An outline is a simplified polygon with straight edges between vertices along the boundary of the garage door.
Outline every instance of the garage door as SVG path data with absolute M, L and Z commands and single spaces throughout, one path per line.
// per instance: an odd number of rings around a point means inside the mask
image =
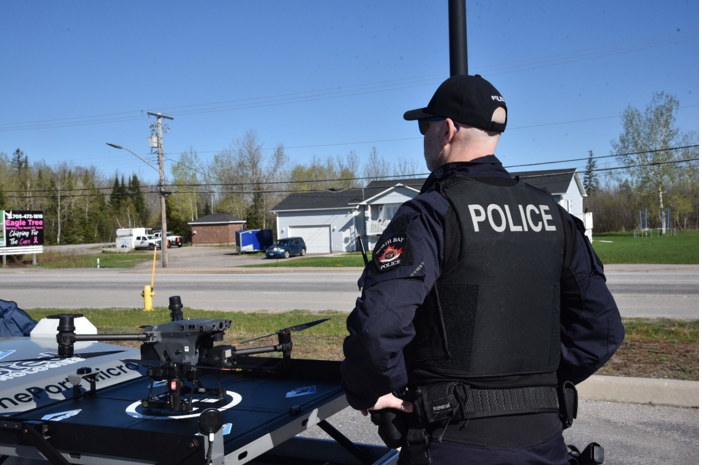
M 308 253 L 331 253 L 331 247 L 330 226 L 326 225 L 324 226 L 301 226 L 289 227 L 289 237 L 301 237 L 304 239 Z

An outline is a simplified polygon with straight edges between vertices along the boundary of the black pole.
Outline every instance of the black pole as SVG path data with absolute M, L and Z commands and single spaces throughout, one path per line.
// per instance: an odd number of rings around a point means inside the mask
M 466 0 L 449 0 L 449 37 L 450 59 L 450 72 L 451 76 L 464 75 L 468 75 L 467 44 L 466 19 Z

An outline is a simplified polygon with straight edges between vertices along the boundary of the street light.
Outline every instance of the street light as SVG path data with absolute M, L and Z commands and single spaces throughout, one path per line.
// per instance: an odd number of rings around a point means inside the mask
M 141 160 L 155 170 L 160 173 L 159 169 L 154 166 L 150 163 L 132 151 L 119 145 L 112 143 L 106 143 L 107 145 L 117 149 L 120 149 L 125 150 L 133 154 L 133 155 Z
M 117 149 L 126 150 L 144 162 L 159 173 L 160 178 L 159 181 L 159 191 L 161 199 L 162 228 L 161 239 L 162 263 L 162 268 L 168 268 L 168 243 L 167 232 L 166 205 L 165 179 L 164 175 L 162 158 L 159 158 L 159 167 L 158 169 L 150 163 L 132 151 L 119 145 L 111 143 L 106 143 L 107 145 Z

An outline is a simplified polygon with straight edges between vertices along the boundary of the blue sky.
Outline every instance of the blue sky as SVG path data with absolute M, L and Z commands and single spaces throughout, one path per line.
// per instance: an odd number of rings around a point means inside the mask
M 415 124 L 402 120 L 404 111 L 425 106 L 438 85 L 450 75 L 447 0 L 327 1 L 65 1 L 6 1 L 0 3 L 0 54 L 2 61 L 0 132 L 0 151 L 9 155 L 19 147 L 34 161 L 93 166 L 107 176 L 136 173 L 146 180 L 155 180 L 158 174 L 131 154 L 108 147 L 105 142 L 117 143 L 152 161 L 147 141 L 154 118 L 146 116 L 147 110 L 173 116 L 163 147 L 169 160 L 192 148 L 206 161 L 252 129 L 268 151 L 283 143 L 292 162 L 308 163 L 313 156 L 344 155 L 354 150 L 364 163 L 373 146 L 390 164 L 402 158 L 413 161 L 425 173 L 421 137 Z M 656 91 L 674 94 L 680 100 L 679 127 L 684 130 L 699 130 L 699 7 L 697 1 L 595 0 L 584 2 L 554 1 L 467 1 L 468 73 L 483 75 L 503 93 L 509 109 L 509 124 L 496 153 L 507 166 L 587 157 L 589 149 L 597 156 L 611 154 L 611 141 L 621 132 L 621 114 L 629 104 L 643 109 Z M 544 165 L 535 168 L 584 167 L 584 162 Z M 615 165 L 613 160 L 603 159 L 598 166 Z

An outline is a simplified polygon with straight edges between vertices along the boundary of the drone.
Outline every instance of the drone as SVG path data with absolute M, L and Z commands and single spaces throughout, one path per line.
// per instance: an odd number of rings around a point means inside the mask
M 273 333 L 240 342 L 235 345 L 214 345 L 223 340 L 224 332 L 231 327 L 231 320 L 201 318 L 183 319 L 181 296 L 173 296 L 168 299 L 171 312 L 171 321 L 151 326 L 141 326 L 142 332 L 135 334 L 76 334 L 74 319 L 83 315 L 65 314 L 49 316 L 59 320 L 57 331 L 58 355 L 61 359 L 74 357 L 74 343 L 89 341 L 141 341 L 141 360 L 123 359 L 125 363 L 137 364 L 147 368 L 146 374 L 151 380 L 147 397 L 141 401 L 142 407 L 150 411 L 159 410 L 192 412 L 194 394 L 215 394 L 219 402 L 224 401 L 226 394 L 221 382 L 221 372 L 243 370 L 238 357 L 273 352 L 282 352 L 283 358 L 279 364 L 267 371 L 280 371 L 288 365 L 293 347 L 291 332 L 303 330 L 329 320 L 323 319 L 286 328 Z M 79 383 L 83 379 L 89 382 L 90 390 L 87 394 L 95 393 L 97 372 L 92 372 L 90 368 L 82 368 L 68 379 L 74 384 L 74 397 L 80 394 Z M 236 346 L 275 335 L 278 337 L 278 344 L 264 347 L 240 348 Z M 216 388 L 206 388 L 201 381 L 203 376 L 214 373 L 217 383 Z M 154 394 L 154 387 L 165 383 L 168 393 Z M 91 355 L 82 354 L 75 356 L 87 357 Z

